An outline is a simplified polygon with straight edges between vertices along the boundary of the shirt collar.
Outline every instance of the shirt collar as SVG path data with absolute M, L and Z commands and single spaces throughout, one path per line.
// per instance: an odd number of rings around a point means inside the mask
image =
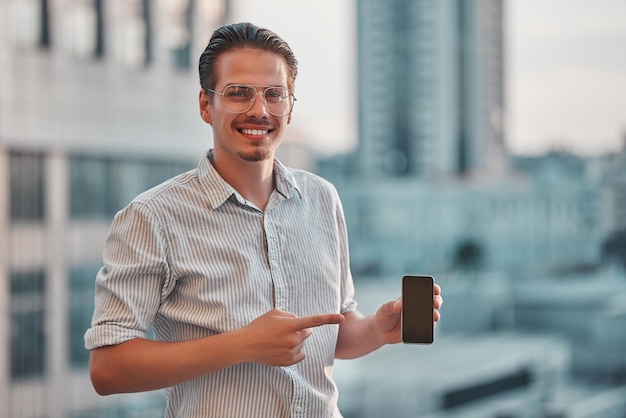
M 214 209 L 220 206 L 234 194 L 238 195 L 237 191 L 220 176 L 211 163 L 214 155 L 213 149 L 210 149 L 203 157 L 198 166 L 198 175 L 200 183 L 204 185 L 210 202 L 211 208 Z M 279 161 L 275 158 L 274 163 L 274 173 L 276 185 L 276 191 L 287 199 L 292 198 L 296 189 L 301 199 L 303 197 L 302 193 L 294 176 L 291 169 L 286 167 Z
M 286 167 L 278 160 L 274 158 L 274 171 L 276 186 L 276 190 L 281 194 L 287 199 L 292 198 L 295 190 L 299 195 L 301 199 L 303 196 L 302 192 L 297 182 L 291 169 Z

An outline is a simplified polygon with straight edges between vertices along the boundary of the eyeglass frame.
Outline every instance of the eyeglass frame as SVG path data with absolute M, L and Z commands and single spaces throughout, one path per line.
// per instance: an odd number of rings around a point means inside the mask
M 235 83 L 225 85 L 221 92 L 214 89 L 206 88 L 205 91 L 220 95 L 222 98 L 222 107 L 226 112 L 234 114 L 241 114 L 247 112 L 253 106 L 256 101 L 256 96 L 260 93 L 267 111 L 274 116 L 280 117 L 289 115 L 293 109 L 294 106 L 297 99 L 293 93 L 288 88 L 280 86 L 266 86 L 245 84 Z M 232 111 L 227 109 L 225 103 L 223 102 L 224 98 L 224 93 L 226 89 L 234 86 L 245 87 L 254 89 L 255 93 L 253 97 L 249 102 L 249 106 L 245 109 L 241 111 Z M 284 114 L 276 114 L 270 111 L 265 94 L 266 91 L 270 89 L 284 89 L 288 92 L 289 102 L 289 111 Z M 263 88 L 260 92 L 257 88 Z

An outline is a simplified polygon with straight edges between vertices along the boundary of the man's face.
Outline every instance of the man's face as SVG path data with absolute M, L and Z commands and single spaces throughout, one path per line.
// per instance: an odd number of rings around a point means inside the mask
M 224 98 L 219 94 L 214 94 L 212 98 L 203 89 L 200 94 L 200 107 L 202 119 L 213 126 L 215 155 L 218 158 L 238 159 L 248 161 L 263 161 L 273 157 L 276 149 L 284 137 L 286 126 L 290 121 L 292 115 L 276 116 L 269 113 L 261 94 L 257 94 L 253 105 L 244 113 L 228 113 L 221 102 Z M 285 60 L 279 55 L 271 52 L 255 49 L 234 49 L 223 54 L 216 60 L 216 70 L 217 80 L 214 90 L 222 92 L 225 86 L 233 84 L 242 84 L 253 85 L 260 93 L 266 86 L 287 87 L 288 74 Z

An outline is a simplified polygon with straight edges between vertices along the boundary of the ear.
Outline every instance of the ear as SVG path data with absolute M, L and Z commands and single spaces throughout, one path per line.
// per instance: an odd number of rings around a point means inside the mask
M 290 124 L 292 118 L 292 114 L 291 111 L 288 115 L 287 124 Z
M 211 100 L 207 91 L 203 88 L 201 88 L 199 94 L 199 106 L 201 118 L 208 124 L 212 124 Z

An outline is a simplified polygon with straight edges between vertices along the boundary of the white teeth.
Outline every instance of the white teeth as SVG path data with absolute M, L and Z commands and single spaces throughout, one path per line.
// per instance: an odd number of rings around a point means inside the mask
M 242 129 L 242 133 L 248 135 L 265 135 L 270 131 L 266 130 L 250 129 L 249 129 Z

